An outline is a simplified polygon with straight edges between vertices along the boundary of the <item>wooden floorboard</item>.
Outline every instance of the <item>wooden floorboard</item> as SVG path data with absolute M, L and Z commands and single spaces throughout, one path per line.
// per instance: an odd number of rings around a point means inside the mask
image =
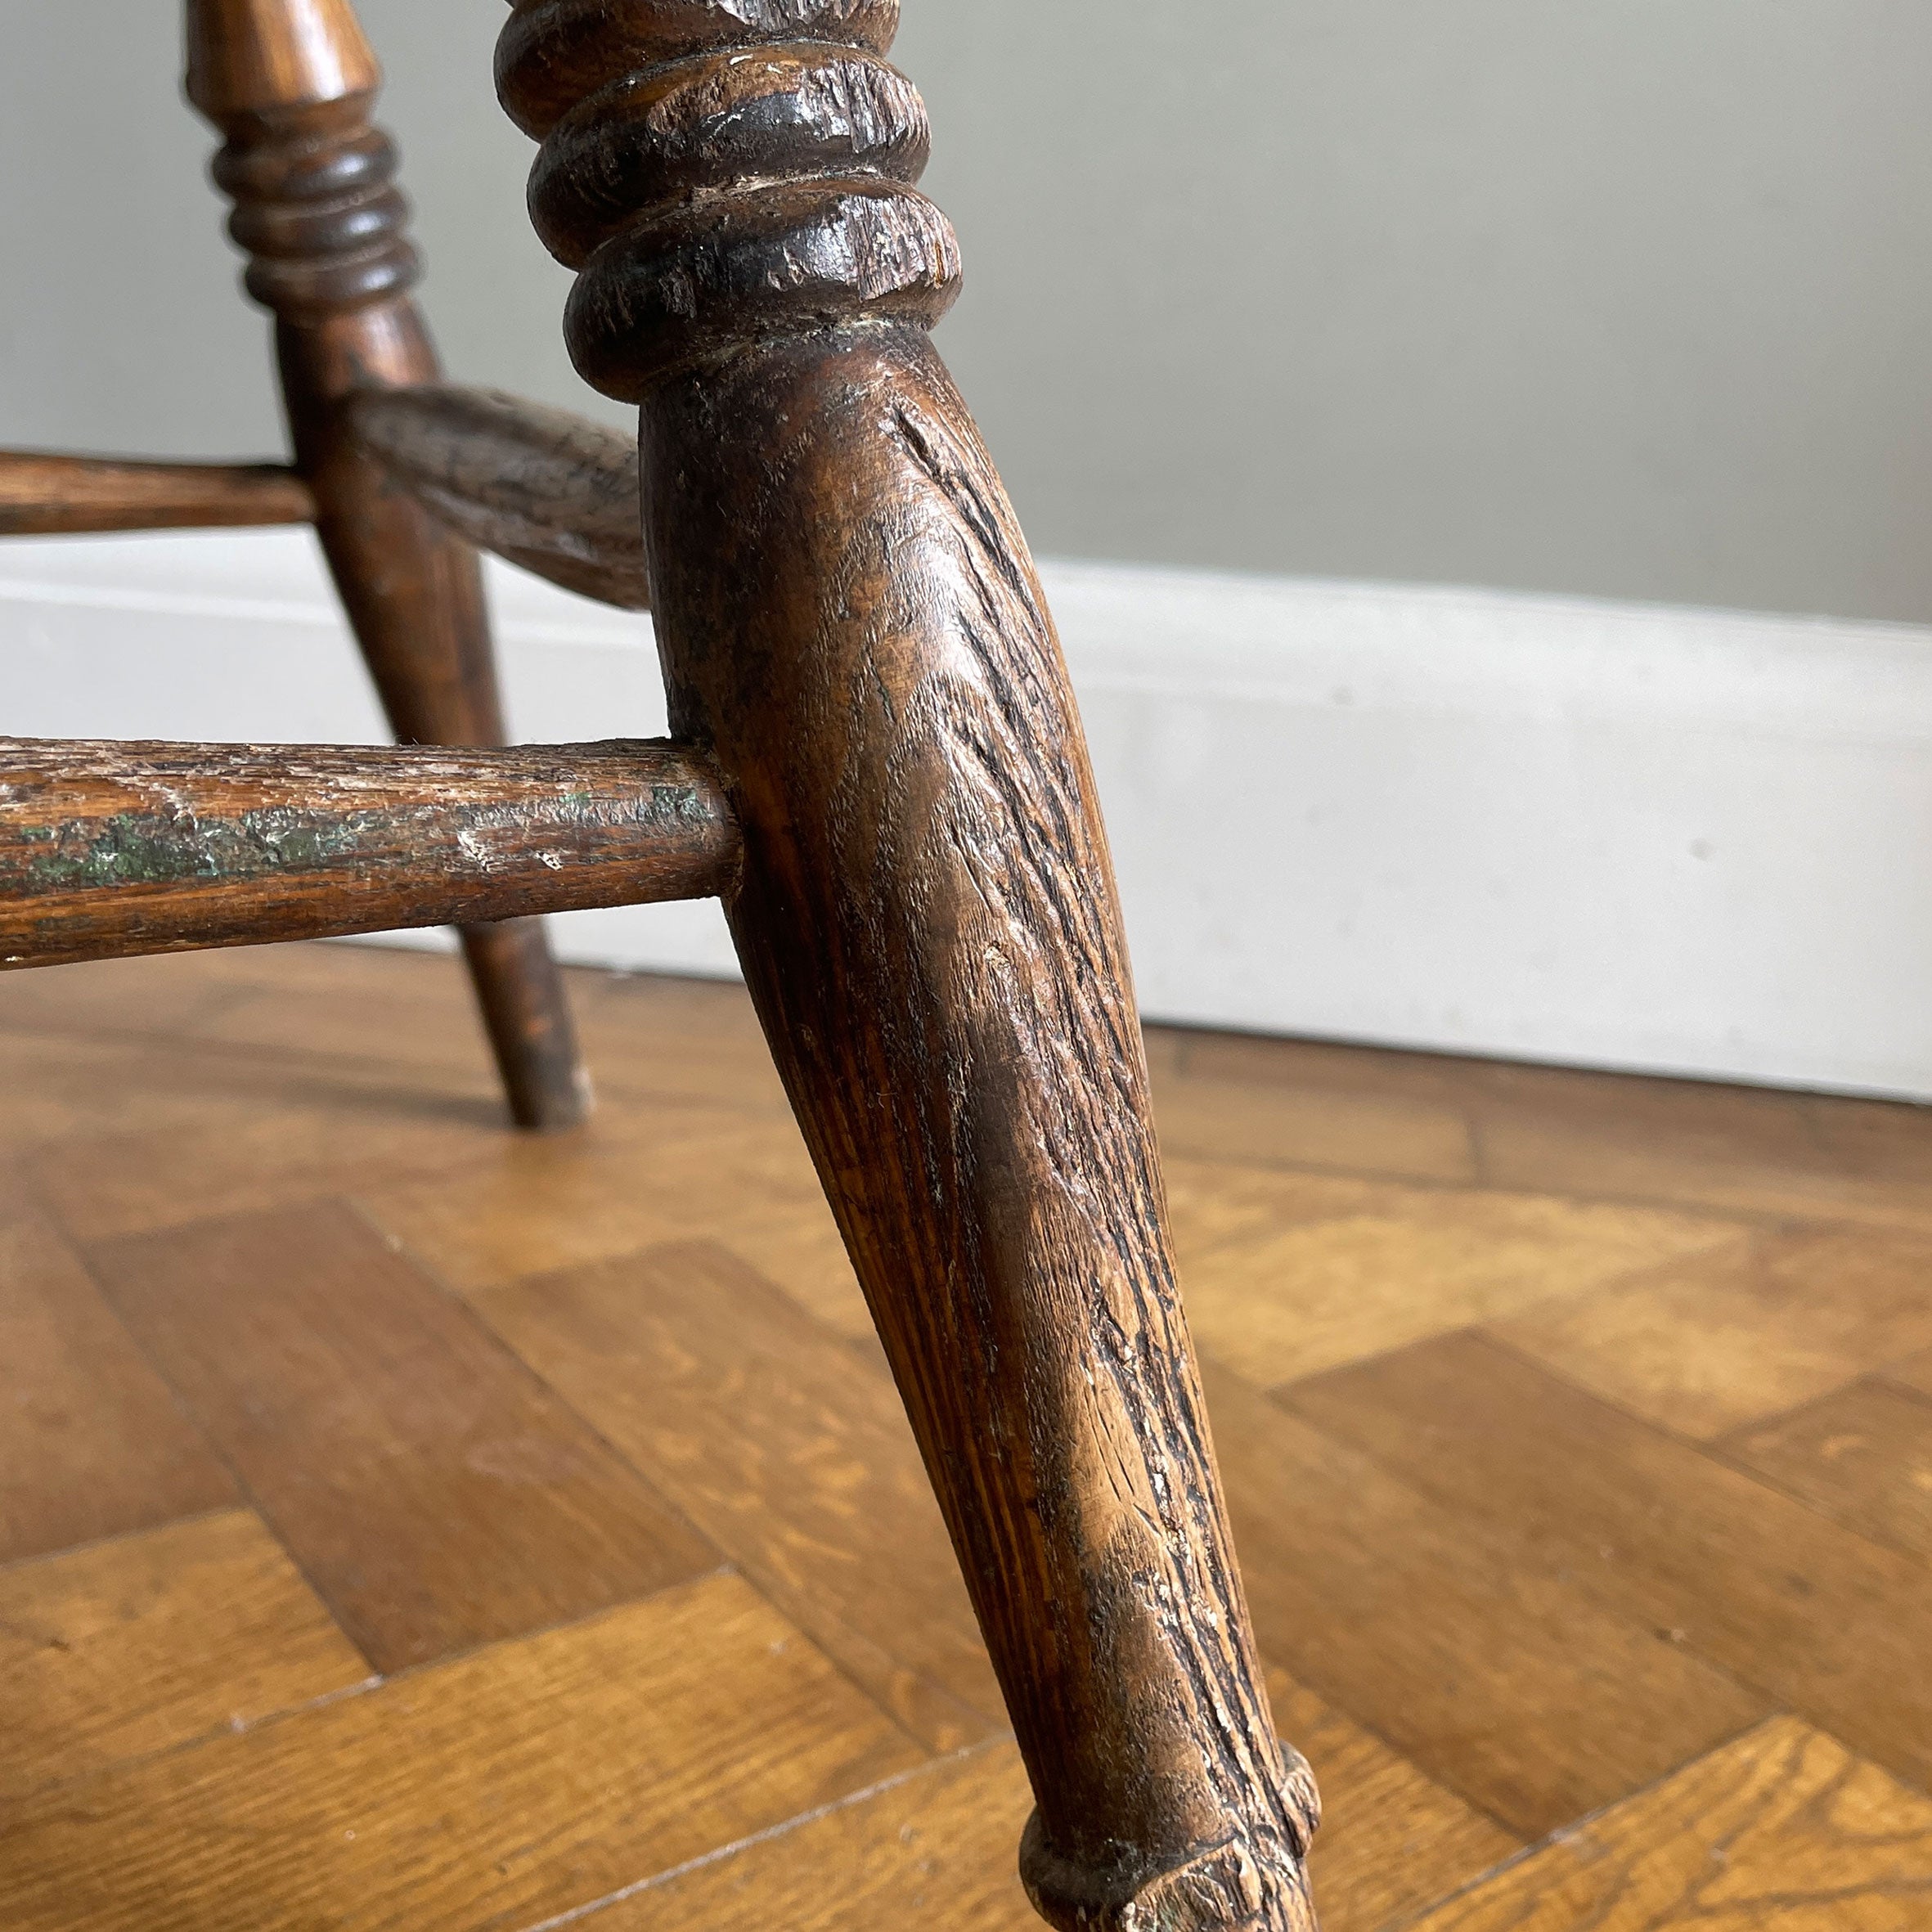
M 718 1567 L 722 1559 L 645 1480 L 463 1306 L 413 1267 L 348 1207 L 323 1203 L 124 1239 L 92 1250 L 95 1269 L 125 1323 L 243 1480 L 249 1494 L 373 1665 L 385 1673 L 573 1619 Z
M 0 1564 L 221 1507 L 236 1498 L 232 1480 L 152 1367 L 143 1359 L 71 1247 L 20 1193 L 11 1212 L 0 1200 Z
M 1512 1550 L 1519 1574 L 1570 1577 L 1594 1598 L 1665 1633 L 1687 1656 L 1706 1659 L 1927 1790 L 1932 1781 L 1932 1570 L 1546 1371 L 1488 1337 L 1466 1334 L 1433 1341 L 1293 1387 L 1283 1395 L 1296 1413 L 1387 1463 L 1444 1506 L 1480 1519 Z
M 229 1510 L 0 1570 L 0 1798 L 11 1798 L 225 1731 L 232 1731 L 366 1682 L 370 1669 L 258 1518 L 245 1510 Z
M 1932 1395 L 1932 1350 L 1929 1350 L 1905 1361 L 1893 1364 L 1887 1372 L 1889 1379 L 1923 1394 Z
M 1873 1379 L 1851 1384 L 1798 1411 L 1728 1438 L 1718 1445 L 1727 1458 L 1856 1530 L 1932 1563 L 1932 1400 L 1886 1381 Z
M 448 957 L 330 945 L 0 976 L 0 1924 L 10 1932 L 292 1932 L 296 1927 L 527 1932 L 563 1921 L 601 1932 L 1015 1932 L 1031 1923 L 1013 1862 L 1030 1797 L 912 1440 L 747 999 L 733 986 L 581 972 L 568 975 L 603 1104 L 586 1132 L 545 1139 L 511 1134 L 461 970 Z M 1932 1111 L 1891 1104 L 1171 1030 L 1149 1039 L 1176 1235 L 1273 1702 L 1325 1790 L 1314 1880 L 1328 1932 L 1925 1932 L 1932 1898 Z
M 261 1727 L 58 1788 L 0 1813 L 0 1921 L 12 1932 L 263 1932 L 267 1927 L 408 1925 L 416 1932 L 537 1924 L 883 1781 L 921 1761 L 919 1750 L 740 1580 L 723 1575 L 519 1644 L 501 1645 Z
M 1932 1803 L 1857 1759 L 1831 1738 L 1785 1717 L 1689 1767 L 1425 1918 L 1414 1932 L 1710 1932 L 1714 1928 L 1786 1932 L 1917 1932 L 1932 1921 Z
M 1908 1351 L 1932 1343 L 1932 1241 L 1836 1228 L 1769 1234 L 1713 1249 L 1620 1284 L 1527 1308 L 1490 1325 L 1505 1342 L 1628 1409 L 1680 1434 L 1707 1440 L 1813 1400 Z
M 1190 1316 L 1202 1344 L 1251 1381 L 1266 1386 L 1303 1377 L 1539 1303 L 1552 1295 L 1575 1294 L 1651 1269 L 1665 1260 L 1737 1244 L 1739 1231 L 1730 1223 L 1641 1208 L 1469 1189 L 1446 1192 L 1296 1177 L 1283 1183 L 1278 1219 L 1197 1256 L 1183 1248 Z
M 478 1297 L 484 1317 L 789 1616 L 933 1750 L 949 1750 L 1004 1728 L 1004 1709 L 927 1479 L 889 1376 L 722 1248 L 693 1243 L 520 1283 Z
M 1309 1760 L 1323 1793 L 1325 1813 L 1311 1861 L 1314 1890 L 1326 1932 L 1374 1932 L 1458 1889 L 1508 1859 L 1521 1848 L 1515 1837 L 1423 1774 L 1413 1761 L 1279 1670 L 1269 1672 L 1269 1692 L 1278 1725 Z
M 1428 1775 L 1526 1840 L 1625 1795 L 1760 1719 L 1773 1705 L 1659 1633 L 1655 1621 L 1600 1603 L 1555 1567 L 1529 1568 L 1474 1511 L 1444 1504 L 1343 1441 L 1323 1434 L 1210 1362 L 1206 1389 L 1248 1593 L 1263 1648 L 1297 1678 L 1372 1726 Z

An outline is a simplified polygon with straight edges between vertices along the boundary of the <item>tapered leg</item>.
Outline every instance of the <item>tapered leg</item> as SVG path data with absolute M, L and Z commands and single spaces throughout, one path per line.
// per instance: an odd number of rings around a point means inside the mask
M 252 257 L 247 287 L 276 316 L 278 361 L 298 465 L 315 492 L 323 549 L 394 733 L 402 743 L 501 744 L 504 732 L 479 564 L 474 552 L 443 532 L 358 448 L 341 403 L 356 388 L 422 383 L 439 375 L 434 352 L 407 291 L 418 274 L 390 143 L 367 119 L 380 75 L 347 0 L 188 0 L 189 97 L 229 138 L 214 167 L 217 182 L 236 203 L 231 231 Z M 524 1127 L 568 1127 L 584 1117 L 590 1099 L 559 977 L 537 923 L 465 931 L 464 946 L 514 1119 Z
M 1023 541 L 972 421 L 924 333 L 958 287 L 958 254 L 944 218 L 911 188 L 926 150 L 919 97 L 882 60 L 896 1 L 519 0 L 498 53 L 505 105 L 546 142 L 532 188 L 539 231 L 583 274 L 571 301 L 569 342 L 586 376 L 642 407 L 642 496 L 654 606 L 675 729 L 712 751 L 743 826 L 744 870 L 726 904 L 748 983 L 892 1362 L 1001 1680 L 1038 1802 L 1021 1862 L 1035 1903 L 1067 1932 L 1310 1932 L 1304 1858 L 1319 1809 L 1305 1764 L 1276 1743 L 1238 1575 L 1171 1259 L 1139 1027 L 1093 782 L 1058 648 Z

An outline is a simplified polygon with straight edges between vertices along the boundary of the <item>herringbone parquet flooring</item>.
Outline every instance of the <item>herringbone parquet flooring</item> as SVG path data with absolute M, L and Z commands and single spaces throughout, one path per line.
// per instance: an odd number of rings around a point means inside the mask
M 740 992 L 684 982 L 573 976 L 603 1108 L 583 1136 L 531 1142 L 505 1130 L 460 975 L 447 959 L 331 946 L 7 976 L 0 980 L 0 1918 L 7 1932 L 483 1932 L 581 1924 L 591 1932 L 1021 1932 L 1031 1921 L 1012 1871 L 1027 1797 L 991 1679 L 876 1345 Z M 1328 1800 L 1317 1880 L 1329 1932 L 1926 1932 L 1932 1910 L 1932 1116 L 1906 1107 L 1166 1031 L 1151 1041 L 1178 1237 L 1247 1578 L 1282 1725 L 1314 1761 Z

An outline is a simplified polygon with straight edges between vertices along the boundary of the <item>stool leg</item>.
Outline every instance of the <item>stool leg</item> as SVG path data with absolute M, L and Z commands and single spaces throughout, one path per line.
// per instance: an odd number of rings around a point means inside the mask
M 749 986 L 892 1364 L 1000 1678 L 1037 1799 L 1021 1867 L 1036 1906 L 1067 1932 L 1314 1932 L 1302 1862 L 1319 1809 L 1306 1765 L 1277 1746 L 1255 1654 L 1173 1269 L 1139 1025 L 1092 779 L 1053 628 L 998 481 L 932 345 L 913 329 L 878 329 L 748 348 L 646 398 L 641 447 L 654 596 L 676 730 L 712 743 L 745 832 L 744 870 L 727 907 Z
M 433 382 L 440 374 L 434 351 L 408 291 L 419 274 L 390 143 L 367 119 L 380 74 L 347 0 L 188 0 L 189 97 L 228 137 L 213 173 L 236 204 L 230 231 L 251 257 L 246 287 L 276 317 L 277 358 L 298 465 L 316 493 L 321 546 L 393 732 L 402 743 L 501 744 L 505 735 L 479 566 L 474 552 L 445 532 L 357 447 L 340 405 L 356 388 Z M 590 1099 L 561 982 L 538 921 L 465 930 L 464 947 L 514 1117 L 523 1127 L 556 1130 L 578 1123 Z
M 1000 480 L 926 333 L 960 284 L 957 245 L 942 216 L 912 188 L 928 141 L 917 94 L 881 61 L 897 0 L 690 6 L 680 0 L 517 1 L 497 47 L 499 95 L 543 144 L 530 194 L 540 234 L 580 275 L 565 329 L 579 371 L 608 393 L 640 402 L 642 524 L 673 731 L 712 751 L 741 824 L 743 869 L 725 899 L 748 984 L 885 1346 L 1000 1677 L 1037 1802 L 1020 1861 L 1034 1903 L 1063 1932 L 1314 1932 L 1304 1862 L 1319 1810 L 1307 1765 L 1277 1742 L 1237 1570 L 1174 1269 L 1140 1032 L 1094 783 L 1056 635 Z M 1219 832 L 1206 800 L 1197 835 Z

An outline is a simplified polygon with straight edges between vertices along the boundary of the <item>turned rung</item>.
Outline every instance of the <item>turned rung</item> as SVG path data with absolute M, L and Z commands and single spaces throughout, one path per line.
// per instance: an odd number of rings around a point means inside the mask
M 623 609 L 649 609 L 635 439 L 568 412 L 548 408 L 492 390 L 425 385 L 360 392 L 348 402 L 349 420 L 358 440 L 402 486 L 465 539 L 578 593 Z
M 523 915 L 715 896 L 735 876 L 740 838 L 729 805 L 704 759 L 685 747 L 657 740 L 476 750 L 422 747 L 294 747 L 0 739 L 0 967 L 13 968 L 452 923 L 476 925 Z
M 316 506 L 308 487 L 294 471 L 281 466 L 135 461 L 29 452 L 0 452 L 0 535 L 69 534 L 188 528 L 303 524 L 314 520 Z
M 459 536 L 569 590 L 619 608 L 644 611 L 650 604 L 640 524 L 637 453 L 632 438 L 583 418 L 491 390 L 432 384 L 364 389 L 347 399 L 347 416 L 355 438 L 395 480 Z M 285 466 L 147 462 L 0 451 L 0 535 L 56 534 L 308 523 L 316 520 L 316 502 L 303 478 Z

